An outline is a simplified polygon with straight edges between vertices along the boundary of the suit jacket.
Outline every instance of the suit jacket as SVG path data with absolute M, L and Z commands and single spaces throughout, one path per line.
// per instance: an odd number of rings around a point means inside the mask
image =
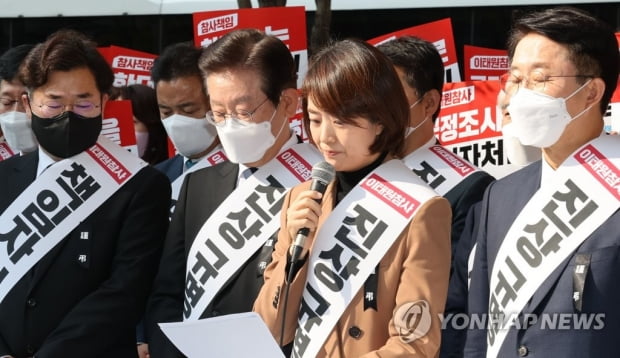
M 479 221 L 479 216 L 481 203 L 478 202 L 471 206 L 466 221 L 453 258 L 452 273 L 450 277 L 442 331 L 442 341 L 440 353 L 440 358 L 459 358 L 463 356 L 463 352 L 467 330 L 462 324 L 463 315 L 468 313 L 468 261 L 473 247 L 475 243 Z
M 331 332 L 318 355 L 320 357 L 434 357 L 438 352 L 440 340 L 440 325 L 438 314 L 443 312 L 447 291 L 450 256 L 449 234 L 451 218 L 449 204 L 444 198 L 435 197 L 424 204 L 380 262 L 378 270 L 377 310 L 370 309 L 364 310 L 363 290 L 358 291 Z M 310 182 L 306 182 L 292 189 L 285 199 L 282 210 L 281 228 L 272 261 L 265 271 L 265 281 L 253 308 L 263 317 L 276 341 L 280 341 L 284 296 L 279 293 L 284 292 L 288 250 L 292 242 L 286 229 L 286 212 L 290 204 L 299 193 L 310 188 Z M 402 305 L 424 299 L 429 302 L 432 320 L 430 331 L 424 336 L 410 343 L 403 343 L 394 325 L 392 312 Z M 308 269 L 307 259 L 291 283 L 286 314 L 286 326 L 283 339 L 284 344 L 292 343 L 297 325 L 298 314 Z M 333 182 L 327 189 L 322 202 L 322 214 L 319 218 L 319 229 L 334 207 L 336 186 Z
M 171 184 L 175 180 L 183 173 L 184 162 L 184 158 L 181 154 L 176 154 L 175 156 L 159 163 L 154 166 L 158 170 L 165 174 L 168 178 Z
M 164 175 L 147 166 L 140 171 L 71 232 L 68 236 L 42 258 L 12 289 L 0 305 L 0 355 L 50 357 L 136 357 L 135 327 L 142 314 L 157 266 L 164 240 L 162 233 L 167 227 L 167 214 L 170 197 L 170 186 Z M 38 160 L 38 151 L 0 162 L 0 212 L 4 211 L 27 187 L 35 178 Z M 89 232 L 87 241 L 80 238 L 82 232 Z M 80 255 L 86 255 L 87 262 L 77 261 Z
M 620 334 L 620 288 L 617 278 L 620 271 L 620 212 L 616 211 L 547 277 L 523 309 L 522 314 L 536 315 L 538 322 L 518 329 L 511 328 L 501 348 L 499 357 L 514 357 L 526 355 L 532 357 L 618 357 L 618 341 Z M 490 185 L 482 202 L 475 263 L 470 286 L 469 307 L 472 314 L 486 313 L 488 309 L 489 287 L 489 277 L 499 248 L 510 226 L 521 210 L 541 185 L 541 162 L 539 161 Z M 579 314 L 573 303 L 573 274 L 575 270 L 575 262 L 577 254 L 591 254 L 591 263 L 586 277 L 582 297 L 583 303 L 581 314 L 604 314 L 604 326 L 597 329 L 551 329 L 541 324 L 542 315 L 548 315 L 550 320 L 557 313 Z M 465 350 L 465 357 L 484 357 L 486 350 L 486 329 L 473 329 L 468 332 Z
M 457 246 L 465 225 L 467 215 L 471 206 L 481 200 L 487 187 L 496 178 L 483 171 L 479 171 L 469 176 L 445 194 L 444 197 L 449 201 L 452 211 L 451 244 L 452 261 L 457 257 L 455 253 Z M 451 263 L 451 274 L 454 269 L 454 262 Z
M 196 236 L 204 223 L 236 187 L 238 178 L 239 165 L 229 162 L 224 162 L 212 167 L 204 168 L 188 174 L 184 180 L 166 239 L 164 251 L 147 313 L 147 332 L 151 357 L 179 357 L 183 356 L 159 329 L 157 322 L 177 322 L 183 320 L 186 263 L 189 251 Z M 220 291 L 202 314 L 201 318 L 251 311 L 254 300 L 262 283 L 262 271 L 257 268 L 264 253 L 259 250 L 246 263 L 229 281 Z

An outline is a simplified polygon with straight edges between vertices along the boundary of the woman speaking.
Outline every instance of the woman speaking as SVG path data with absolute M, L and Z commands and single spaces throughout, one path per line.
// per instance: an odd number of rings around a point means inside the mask
M 306 182 L 292 189 L 284 200 L 279 234 L 272 261 L 264 273 L 265 282 L 254 306 L 286 353 L 294 357 L 435 357 L 440 343 L 439 314 L 443 312 L 447 291 L 450 261 L 450 236 L 451 214 L 448 202 L 436 194 L 399 161 L 409 120 L 408 103 L 391 61 L 372 46 L 358 40 L 343 40 L 327 47 L 314 56 L 302 87 L 305 117 L 304 123 L 312 140 L 327 162 L 314 167 L 326 171 L 330 164 L 335 170 L 335 177 L 323 194 L 311 188 L 316 180 Z

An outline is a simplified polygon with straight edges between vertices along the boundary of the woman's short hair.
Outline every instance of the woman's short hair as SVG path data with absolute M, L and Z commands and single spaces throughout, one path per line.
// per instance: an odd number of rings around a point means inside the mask
M 399 157 L 403 155 L 405 134 L 409 121 L 409 106 L 402 85 L 391 61 L 375 47 L 360 40 L 348 39 L 332 43 L 313 56 L 302 87 L 304 118 L 305 128 L 309 128 L 307 105 L 308 98 L 320 109 L 338 118 L 345 123 L 353 124 L 355 118 L 364 118 L 375 124 L 383 125 L 383 129 L 369 149 L 372 153 L 387 152 Z

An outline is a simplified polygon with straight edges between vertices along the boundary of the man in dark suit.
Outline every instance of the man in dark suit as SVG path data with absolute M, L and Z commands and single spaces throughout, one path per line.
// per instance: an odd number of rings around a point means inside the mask
M 510 73 L 502 80 L 510 104 L 508 108 L 516 135 L 523 144 L 542 148 L 542 159 L 490 185 L 481 204 L 476 253 L 470 286 L 469 307 L 472 318 L 483 318 L 483 327 L 471 324 L 465 348 L 465 357 L 497 356 L 502 357 L 617 357 L 617 338 L 620 333 L 620 292 L 616 279 L 620 268 L 620 213 L 612 206 L 607 215 L 601 217 L 600 222 L 580 234 L 571 229 L 597 215 L 583 214 L 587 198 L 600 204 L 592 210 L 597 213 L 603 202 L 617 202 L 607 199 L 605 190 L 574 200 L 571 205 L 560 205 L 551 214 L 545 209 L 543 219 L 536 203 L 545 208 L 566 198 L 556 192 L 567 192 L 565 182 L 577 183 L 590 175 L 578 164 L 568 164 L 572 168 L 580 168 L 582 173 L 563 178 L 567 163 L 575 163 L 573 153 L 587 144 L 609 149 L 606 157 L 617 162 L 618 147 L 599 137 L 603 129 L 603 116 L 617 83 L 619 62 L 618 49 L 613 30 L 587 13 L 571 8 L 554 8 L 529 14 L 516 21 L 509 40 Z M 513 325 L 495 330 L 500 309 L 517 319 Z M 583 213 L 579 220 L 554 220 L 554 214 L 562 211 Z M 534 236 L 530 230 L 540 228 L 537 224 L 522 230 L 523 219 L 528 223 L 548 223 L 542 234 Z M 574 192 L 607 185 L 603 181 L 586 187 L 574 183 Z M 618 167 L 609 160 L 607 168 L 617 179 Z M 527 257 L 527 264 L 519 265 L 521 259 Z M 577 247 L 562 251 L 572 243 Z M 511 264 L 510 273 L 503 269 Z M 519 243 L 513 251 L 512 243 Z
M 391 59 L 404 87 L 410 106 L 410 125 L 406 140 L 405 156 L 439 143 L 434 135 L 434 124 L 439 114 L 444 80 L 444 66 L 440 55 L 432 43 L 415 37 L 405 36 L 380 44 L 377 48 Z M 452 219 L 451 242 L 453 256 L 459 238 L 464 226 L 466 217 L 471 205 L 481 200 L 485 189 L 494 178 L 484 171 L 479 171 L 470 175 L 442 195 L 450 202 L 452 210 Z M 423 180 L 428 180 L 429 176 L 423 176 Z
M 206 113 L 209 109 L 209 102 L 198 66 L 198 61 L 202 51 L 189 42 L 181 42 L 166 47 L 154 62 L 151 73 L 155 86 L 160 116 L 168 135 L 178 152 L 175 156 L 156 165 L 156 168 L 166 174 L 171 182 L 213 150 L 219 144 L 215 128 L 207 124 L 205 117 Z
M 157 266 L 163 244 L 163 233 L 166 229 L 170 192 L 169 183 L 160 172 L 145 166 L 129 179 L 108 198 L 104 198 L 84 219 L 79 220 L 72 213 L 60 222 L 70 222 L 67 235 L 46 253 L 8 290 L 0 294 L 0 356 L 17 357 L 136 357 L 135 327 L 142 314 Z M 100 133 L 102 122 L 101 114 L 114 77 L 111 70 L 92 42 L 80 33 L 65 30 L 53 34 L 43 43 L 36 46 L 26 58 L 20 71 L 20 79 L 29 91 L 21 98 L 33 124 L 33 130 L 39 143 L 38 151 L 0 162 L 0 212 L 6 213 L 8 207 L 19 203 L 16 198 L 35 194 L 28 186 L 46 171 L 67 165 L 63 158 L 74 158 L 94 145 Z M 2 243 L 9 253 L 13 250 L 8 243 Z M 49 200 L 45 203 L 39 201 L 39 205 L 54 205 Z
M 153 358 L 182 356 L 163 334 L 156 323 L 163 322 L 175 322 L 183 320 L 188 254 L 198 233 L 205 222 L 253 169 L 262 167 L 284 150 L 298 142 L 288 124 L 288 119 L 295 114 L 298 101 L 295 64 L 287 46 L 276 38 L 255 30 L 234 30 L 206 48 L 200 60 L 200 68 L 204 75 L 209 94 L 212 110 L 206 115 L 217 129 L 225 151 L 230 161 L 189 173 L 184 181 L 168 233 L 160 267 L 151 296 L 147 313 L 150 353 Z M 265 264 L 271 257 L 272 245 L 266 245 L 254 253 L 219 290 L 205 310 L 199 314 L 201 318 L 251 311 L 254 301 L 263 282 L 262 274 Z
M 435 46 L 429 42 L 416 37 L 404 36 L 379 45 L 378 48 L 391 59 L 404 87 L 410 106 L 410 131 L 407 135 L 405 156 L 413 156 L 420 155 L 426 149 L 439 143 L 434 135 L 434 124 L 440 111 L 440 107 L 444 80 L 444 68 L 442 59 Z M 495 179 L 490 175 L 482 170 L 475 172 L 446 190 L 443 195 L 450 203 L 452 211 L 451 242 L 451 276 L 455 269 L 455 252 L 465 225 L 467 215 L 470 207 L 481 200 L 485 189 Z M 446 336 L 442 330 L 442 337 L 441 356 L 447 356 L 446 349 L 456 347 L 464 342 L 451 342 L 450 338 L 457 335 Z M 449 307 L 466 306 L 466 301 L 459 304 L 447 302 L 446 309 L 446 314 L 460 312 Z M 424 175 L 420 177 L 428 182 L 434 179 L 432 175 Z M 418 161 L 415 161 L 414 171 L 419 169 Z M 458 158 L 464 162 L 466 159 Z

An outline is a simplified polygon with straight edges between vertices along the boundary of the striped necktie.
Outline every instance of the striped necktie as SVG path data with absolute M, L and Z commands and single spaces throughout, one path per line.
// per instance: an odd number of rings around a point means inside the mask
M 249 178 L 252 174 L 258 170 L 258 168 L 254 167 L 247 167 L 242 173 L 242 177 L 245 179 Z

